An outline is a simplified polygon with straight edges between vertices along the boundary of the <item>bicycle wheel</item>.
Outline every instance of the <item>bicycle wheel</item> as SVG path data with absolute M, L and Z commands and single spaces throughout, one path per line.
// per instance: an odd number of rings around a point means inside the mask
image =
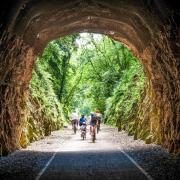
M 101 126 L 97 125 L 97 133 L 99 133 L 100 127 Z
M 93 134 L 92 139 L 93 144 L 95 141 L 95 134 Z
M 74 124 L 74 134 L 76 134 L 76 126 Z

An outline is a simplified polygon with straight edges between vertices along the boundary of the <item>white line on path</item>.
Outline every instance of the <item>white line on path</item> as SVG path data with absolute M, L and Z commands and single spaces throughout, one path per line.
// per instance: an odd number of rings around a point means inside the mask
M 141 166 L 131 157 L 125 152 L 121 149 L 119 147 L 118 150 L 119 150 L 132 162 L 142 173 L 146 176 L 148 180 L 153 180 L 153 179 Z
M 44 167 L 38 174 L 35 179 L 35 180 L 39 180 L 40 178 L 46 170 L 54 158 L 57 153 L 56 151 L 49 160 Z
M 59 151 L 57 149 L 57 151 L 53 153 L 53 154 L 46 164 L 45 165 L 43 169 L 39 172 L 35 179 L 35 180 L 39 180 L 46 170 L 52 161 L 54 159 L 56 155 Z M 63 142 L 60 144 L 63 144 L 64 140 Z

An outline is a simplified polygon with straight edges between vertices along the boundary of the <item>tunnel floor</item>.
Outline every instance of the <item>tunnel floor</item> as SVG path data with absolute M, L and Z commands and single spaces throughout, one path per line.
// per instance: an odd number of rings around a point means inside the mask
M 52 133 L 52 135 L 41 140 L 33 143 L 24 150 L 17 151 L 7 157 L 0 157 L 0 179 L 7 179 L 5 180 L 14 179 L 29 179 L 41 180 L 52 179 L 70 179 L 74 180 L 79 179 L 95 179 L 99 180 L 102 179 L 106 180 L 117 179 L 136 179 L 140 180 L 149 179 L 180 179 L 180 176 L 178 172 L 180 172 L 180 165 L 178 157 L 170 155 L 163 149 L 161 147 L 154 144 L 146 145 L 142 140 L 134 140 L 132 136 L 128 136 L 126 132 L 120 132 L 118 133 L 116 128 L 103 125 L 95 143 L 91 142 L 89 131 L 87 133 L 87 139 L 83 141 L 80 137 L 80 132 L 78 131 L 76 135 L 74 135 L 70 126 L 63 131 L 56 131 Z

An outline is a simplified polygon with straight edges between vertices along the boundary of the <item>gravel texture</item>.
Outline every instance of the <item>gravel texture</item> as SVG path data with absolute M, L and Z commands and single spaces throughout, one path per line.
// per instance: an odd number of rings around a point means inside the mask
M 17 151 L 6 157 L 0 157 L 0 179 L 3 180 L 17 179 L 19 180 L 23 179 L 28 180 L 34 179 L 52 156 L 53 154 L 57 152 L 56 156 L 42 177 L 42 179 L 49 179 L 50 174 L 52 178 L 56 168 L 56 173 L 60 179 L 64 179 L 57 173 L 59 167 L 60 172 L 65 166 L 64 173 L 69 167 L 71 175 L 76 170 L 83 167 L 80 164 L 75 166 L 72 165 L 77 162 L 82 162 L 86 159 L 88 166 L 93 162 L 88 160 L 93 156 L 96 161 L 96 175 L 100 172 L 99 176 L 105 180 L 111 173 L 112 179 L 118 179 L 117 176 L 122 174 L 122 171 L 113 171 L 113 167 L 115 170 L 119 167 L 123 168 L 123 162 L 128 164 L 128 167 L 133 166 L 126 163 L 127 159 L 123 157 L 118 151 L 119 148 L 128 154 L 155 180 L 180 180 L 180 160 L 179 156 L 175 156 L 170 154 L 164 149 L 157 145 L 153 144 L 146 144 L 141 140 L 134 140 L 132 136 L 128 136 L 126 132 L 118 132 L 116 128 L 103 125 L 99 134 L 98 133 L 96 143 L 91 143 L 89 132 L 87 132 L 87 139 L 84 141 L 81 140 L 79 132 L 75 135 L 72 132 L 72 128 L 66 128 L 62 131 L 54 131 L 51 136 L 36 142 L 32 143 L 25 149 Z M 77 176 L 73 175 L 74 179 L 76 179 L 84 173 L 86 176 L 92 178 L 91 173 L 92 169 L 86 173 L 84 171 Z M 51 179 L 57 179 L 57 176 L 55 177 Z M 127 178 L 119 178 L 123 180 Z M 64 162 L 61 160 L 64 159 Z
M 160 146 L 161 145 L 151 144 L 145 144 L 145 142 L 141 140 L 134 140 L 133 136 L 128 136 L 128 134 L 127 133 L 122 131 L 120 132 L 115 131 L 111 129 L 112 131 L 113 136 L 112 141 L 117 144 L 128 154 L 144 169 L 156 180 L 180 180 L 180 155 L 175 155 L 168 153 L 168 151 Z

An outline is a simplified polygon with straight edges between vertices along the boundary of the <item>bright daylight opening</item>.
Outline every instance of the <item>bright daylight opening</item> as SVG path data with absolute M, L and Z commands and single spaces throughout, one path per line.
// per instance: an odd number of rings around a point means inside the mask
M 50 135 L 51 131 L 65 127 L 71 122 L 73 112 L 77 113 L 76 119 L 79 121 L 81 116 L 84 115 L 88 124 L 90 124 L 92 112 L 94 114 L 101 113 L 101 121 L 105 124 L 115 126 L 117 126 L 119 130 L 125 130 L 131 135 L 135 135 L 145 140 L 149 139 L 151 132 L 141 128 L 139 124 L 143 124 L 143 120 L 140 119 L 138 123 L 137 122 L 138 115 L 137 111 L 143 111 L 140 108 L 142 94 L 144 90 L 144 84 L 145 78 L 141 64 L 124 45 L 104 35 L 88 33 L 81 33 L 67 36 L 66 37 L 51 41 L 46 47 L 42 55 L 37 59 L 33 73 L 33 76 L 30 85 L 30 97 L 28 102 L 29 106 L 28 129 L 28 133 L 27 137 L 29 142 L 36 140 L 45 135 Z M 77 123 L 79 126 L 80 122 Z

